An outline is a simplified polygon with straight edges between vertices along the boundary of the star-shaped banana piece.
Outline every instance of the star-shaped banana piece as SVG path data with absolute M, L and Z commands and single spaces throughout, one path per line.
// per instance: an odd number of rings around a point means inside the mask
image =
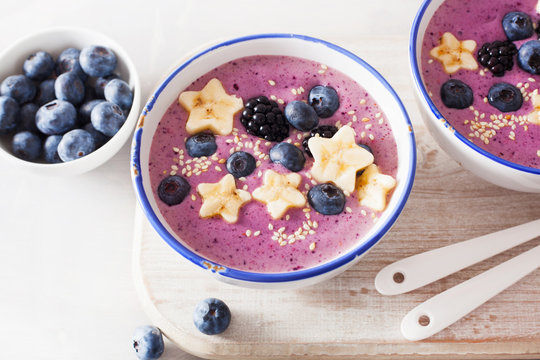
M 296 173 L 280 174 L 272 170 L 267 170 L 264 174 L 263 185 L 253 191 L 253 197 L 257 200 L 266 204 L 267 209 L 272 218 L 276 220 L 281 218 L 287 211 L 290 207 L 303 207 L 307 201 L 304 196 L 297 188 L 301 181 L 301 176 Z
M 532 112 L 527 115 L 528 121 L 533 124 L 540 125 L 540 94 L 535 93 L 535 94 L 531 96 L 531 100 L 533 107 L 534 108 Z
M 373 163 L 374 158 L 370 152 L 356 144 L 355 139 L 355 131 L 349 126 L 344 126 L 331 138 L 313 137 L 308 140 L 308 146 L 314 158 L 314 162 L 311 171 L 313 178 L 320 183 L 332 182 L 343 190 L 351 193 L 354 191 L 356 179 L 356 172 L 365 168 L 369 165 Z
M 251 196 L 249 192 L 236 188 L 235 180 L 232 174 L 227 174 L 218 183 L 202 183 L 197 186 L 197 190 L 199 194 L 203 199 L 203 203 L 199 212 L 200 217 L 205 218 L 212 217 L 218 215 L 222 217 L 226 222 L 231 223 L 237 222 L 240 207 L 245 203 L 251 200 Z
M 217 78 L 212 78 L 201 91 L 186 91 L 181 93 L 179 97 L 179 104 L 190 113 L 186 124 L 187 133 L 194 134 L 205 130 L 209 130 L 218 135 L 227 135 L 232 132 L 234 115 L 243 108 L 243 100 L 233 95 L 228 95 L 225 91 L 221 82 Z
M 440 45 L 434 48 L 430 51 L 430 55 L 439 61 L 443 66 L 445 71 L 449 74 L 455 73 L 460 69 L 475 70 L 479 68 L 473 54 L 477 44 L 474 40 L 469 40 L 459 41 L 451 32 L 445 32 L 440 39 Z
M 377 165 L 372 164 L 367 167 L 359 178 L 358 187 L 358 198 L 361 205 L 368 207 L 376 211 L 383 211 L 386 206 L 387 193 L 396 186 L 396 180 L 391 176 L 380 173 Z

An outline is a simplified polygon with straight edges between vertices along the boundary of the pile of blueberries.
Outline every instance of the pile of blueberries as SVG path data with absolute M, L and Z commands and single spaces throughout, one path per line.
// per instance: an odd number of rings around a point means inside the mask
M 39 51 L 28 56 L 22 67 L 23 74 L 13 75 L 4 79 L 0 86 L 0 135 L 11 138 L 12 151 L 15 156 L 28 161 L 44 161 L 48 163 L 55 163 L 71 161 L 82 157 L 99 148 L 118 132 L 125 121 L 133 100 L 133 93 L 128 84 L 114 73 L 117 66 L 117 59 L 112 50 L 103 46 L 91 45 L 82 49 L 66 48 L 55 61 L 51 55 L 44 51 Z

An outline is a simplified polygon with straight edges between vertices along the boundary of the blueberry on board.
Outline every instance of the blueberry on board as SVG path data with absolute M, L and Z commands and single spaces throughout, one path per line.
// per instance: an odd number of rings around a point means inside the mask
M 315 110 L 318 116 L 322 118 L 327 118 L 333 115 L 340 105 L 338 95 L 335 89 L 332 88 L 332 87 L 319 85 L 314 87 L 310 90 L 308 99 L 309 103 Z
M 100 77 L 110 75 L 116 67 L 117 63 L 116 55 L 108 47 L 92 45 L 82 49 L 79 58 L 80 65 L 85 73 L 91 76 Z
M 110 137 L 114 136 L 118 131 L 121 127 L 125 121 L 125 117 L 123 111 L 118 105 L 105 101 L 96 105 L 93 109 L 90 116 L 91 122 L 95 129 Z
M 75 160 L 85 156 L 95 150 L 94 138 L 86 131 L 82 129 L 75 129 L 64 134 L 58 145 L 57 151 L 61 160 L 65 162 Z
M 254 157 L 250 154 L 246 152 L 242 151 L 238 151 L 232 154 L 231 154 L 226 163 L 226 167 L 229 173 L 231 174 L 236 178 L 244 177 L 248 176 L 255 170 L 256 166 L 256 161 Z
M 24 160 L 31 161 L 36 159 L 40 156 L 41 152 L 41 140 L 39 136 L 29 131 L 23 131 L 14 135 L 12 142 L 12 150 L 13 154 L 19 158 Z
M 83 129 L 87 131 L 91 134 L 94 139 L 95 144 L 95 148 L 97 149 L 104 145 L 104 144 L 111 138 L 96 130 L 93 126 L 91 122 L 88 122 L 88 123 L 84 125 Z
M 35 132 L 39 131 L 36 125 L 35 116 L 39 108 L 39 106 L 33 103 L 25 103 L 20 109 L 20 122 L 23 129 L 28 131 Z
M 59 156 L 57 151 L 58 145 L 62 139 L 62 135 L 49 135 L 43 143 L 43 151 L 44 157 L 46 162 L 51 163 L 58 163 L 62 162 Z
M 99 98 L 104 98 L 104 89 L 108 82 L 114 79 L 118 79 L 120 77 L 116 74 L 111 74 L 109 75 L 104 77 L 100 77 L 94 78 L 92 83 L 91 84 L 95 91 L 96 97 Z
M 77 120 L 77 113 L 75 107 L 69 102 L 61 100 L 53 100 L 39 108 L 36 114 L 36 127 L 44 134 L 49 135 L 62 134 L 74 128 Z
M 300 149 L 295 146 L 291 144 L 286 142 L 282 142 L 274 146 L 270 149 L 269 155 L 272 162 L 280 164 L 289 170 L 295 172 L 297 172 L 303 169 L 305 162 L 305 158 L 303 153 Z
M 517 58 L 519 66 L 524 70 L 532 74 L 540 74 L 540 40 L 532 40 L 525 43 L 520 47 Z
M 0 96 L 0 134 L 6 134 L 16 129 L 16 128 L 20 121 L 20 108 L 17 102 L 13 98 L 6 96 Z
M 44 51 L 39 51 L 28 56 L 28 57 L 23 64 L 23 73 L 29 78 L 33 80 L 40 81 L 47 79 L 54 71 L 55 62 L 50 54 Z
M 60 100 L 68 101 L 74 105 L 79 105 L 83 101 L 85 93 L 85 87 L 83 82 L 78 75 L 74 72 L 67 72 L 60 75 L 56 80 L 54 84 L 56 98 Z
M 37 105 L 41 106 L 56 99 L 55 90 L 55 79 L 49 79 L 40 83 L 37 89 L 36 97 L 34 101 Z
M 125 111 L 129 110 L 132 104 L 133 100 L 133 93 L 130 88 L 128 84 L 124 81 L 120 79 L 111 79 L 106 85 L 104 89 L 104 96 L 107 101 L 114 103 L 118 105 Z
M 36 93 L 36 87 L 34 83 L 28 78 L 24 75 L 13 75 L 8 77 L 1 83 L 0 87 L 0 91 L 1 95 L 5 96 L 9 96 L 16 100 L 20 104 L 22 104 L 31 101 L 35 97 Z
M 326 183 L 322 184 L 319 184 L 310 189 L 308 193 L 308 202 L 316 211 L 324 215 L 335 215 L 341 213 L 345 206 L 346 198 L 342 190 L 336 186 L 330 183 Z
M 85 102 L 78 108 L 79 118 L 83 124 L 89 123 L 91 119 L 91 113 L 95 106 L 105 101 L 106 100 L 100 99 L 95 99 Z
M 88 75 L 84 73 L 81 67 L 79 62 L 80 50 L 73 48 L 66 48 L 58 57 L 55 66 L 55 71 L 58 76 L 66 72 L 74 71 L 83 81 L 86 81 Z
M 502 22 L 503 29 L 507 37 L 511 41 L 521 40 L 532 36 L 534 31 L 534 30 L 531 18 L 526 14 L 522 12 L 514 11 L 508 13 L 503 17 Z
M 191 189 L 191 187 L 187 180 L 182 177 L 178 175 L 172 175 L 164 178 L 160 183 L 157 190 L 158 195 L 161 200 L 167 205 L 172 206 L 179 204 L 184 200 L 189 193 Z
M 316 127 L 319 123 L 319 119 L 317 114 L 314 108 L 306 103 L 301 101 L 292 101 L 287 104 L 284 111 L 285 116 L 289 123 L 294 127 L 299 130 L 304 132 L 309 131 Z
M 450 79 L 444 83 L 441 87 L 440 93 L 441 99 L 444 105 L 449 108 L 463 109 L 468 107 L 472 105 L 473 101 L 473 91 L 468 85 L 461 81 L 456 79 Z
M 214 298 L 207 298 L 207 299 L 200 301 L 196 306 L 193 316 L 193 320 L 195 325 L 198 330 L 207 335 L 213 335 L 223 333 L 228 327 L 231 320 L 231 313 L 227 305 L 221 300 Z
M 133 347 L 139 360 L 154 360 L 159 358 L 164 353 L 164 346 L 163 337 L 160 329 L 156 327 L 148 325 L 140 326 L 136 328 L 132 338 Z
M 499 110 L 503 112 L 507 112 L 516 111 L 521 108 L 523 102 L 523 98 L 520 90 L 512 85 L 507 83 L 502 82 L 496 84 L 491 87 L 488 93 L 488 100 L 490 104 Z
M 191 136 L 187 139 L 185 144 L 188 154 L 192 157 L 210 156 L 216 152 L 217 146 L 214 135 L 210 133 L 205 133 L 201 132 Z

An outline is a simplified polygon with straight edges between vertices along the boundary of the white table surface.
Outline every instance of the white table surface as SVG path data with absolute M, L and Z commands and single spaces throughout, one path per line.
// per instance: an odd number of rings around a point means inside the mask
M 94 171 L 72 178 L 52 178 L 35 176 L 14 168 L 8 164 L 0 164 L 0 359 L 136 359 L 131 344 L 131 336 L 135 326 L 148 323 L 134 290 L 131 265 L 135 200 L 129 173 L 129 143 L 114 158 Z M 57 1 L 1 0 L 0 5 L 0 51 L 22 36 L 54 26 L 80 26 L 96 29 L 118 41 L 132 57 L 141 78 L 143 104 L 157 82 L 187 52 L 212 40 L 262 32 L 293 32 L 322 38 L 354 51 L 377 69 L 381 59 L 370 57 L 369 49 L 351 45 L 363 37 L 399 38 L 401 46 L 395 49 L 395 64 L 406 70 L 409 27 L 421 0 L 346 0 L 258 1 L 182 1 L 178 0 L 132 1 Z M 163 359 L 196 359 L 168 344 Z

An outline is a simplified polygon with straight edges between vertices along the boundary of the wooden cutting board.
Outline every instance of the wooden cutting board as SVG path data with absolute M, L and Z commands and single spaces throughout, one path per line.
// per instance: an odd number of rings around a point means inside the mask
M 540 359 L 540 270 L 536 271 L 453 325 L 429 339 L 419 342 L 409 342 L 402 337 L 399 329 L 401 320 L 408 311 L 434 295 L 540 243 L 537 239 L 408 294 L 389 297 L 382 296 L 374 288 L 374 277 L 381 268 L 404 257 L 496 231 L 540 218 L 540 194 L 519 193 L 497 187 L 477 178 L 448 157 L 434 142 L 423 126 L 413 99 L 413 88 L 409 80 L 405 61 L 394 62 L 396 39 L 372 39 L 365 55 L 365 41 L 343 45 L 377 66 L 399 93 L 411 116 L 417 138 L 418 156 L 417 174 L 413 190 L 404 211 L 391 230 L 358 264 L 337 277 L 317 285 L 297 290 L 254 290 L 235 287 L 219 282 L 172 250 L 157 234 L 139 210 L 136 219 L 134 250 L 134 277 L 137 290 L 146 312 L 156 326 L 160 327 L 169 339 L 185 351 L 204 358 L 221 359 L 279 359 L 292 358 L 343 359 L 376 358 L 402 359 L 424 357 L 432 359 Z M 217 297 L 228 303 L 233 315 L 231 325 L 223 335 L 206 336 L 198 332 L 192 323 L 192 313 L 196 303 L 207 297 Z

